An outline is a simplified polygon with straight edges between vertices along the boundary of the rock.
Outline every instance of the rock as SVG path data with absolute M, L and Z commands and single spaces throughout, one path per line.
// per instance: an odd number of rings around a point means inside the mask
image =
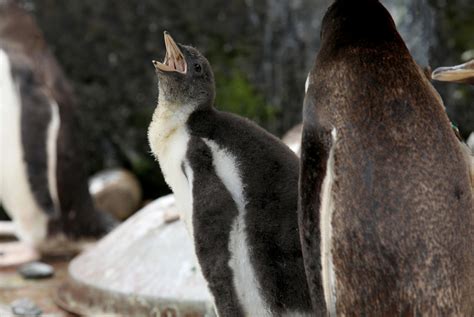
M 468 138 L 466 142 L 472 152 L 474 152 L 474 132 L 472 132 Z
M 300 157 L 301 151 L 301 142 L 303 125 L 300 123 L 291 129 L 282 137 L 282 141 L 294 152 L 295 152 L 298 157 Z
M 166 213 L 177 214 L 174 196 L 169 195 L 160 198 L 147 205 L 120 225 L 89 250 L 81 254 L 70 262 L 66 281 L 56 289 L 55 301 L 61 306 L 82 316 L 108 316 L 113 313 L 122 316 L 215 316 L 211 296 L 208 291 L 207 284 L 197 267 L 193 244 L 182 221 L 166 222 Z
M 45 263 L 39 262 L 31 262 L 23 265 L 18 269 L 18 271 L 22 276 L 23 278 L 28 279 L 40 279 L 52 277 L 54 274 L 54 269 L 52 266 Z
M 3 305 L 5 304 L 0 303 L 0 316 L 4 317 L 8 317 L 15 316 L 12 313 L 11 308 L 7 305 Z
M 138 209 L 140 205 L 142 197 L 142 193 L 140 185 L 136 177 L 129 171 L 122 169 L 111 169 L 100 172 L 92 177 L 89 182 L 89 188 L 94 200 L 95 206 L 99 209 L 109 213 L 116 218 L 122 220 L 126 219 Z
M 42 310 L 33 302 L 27 298 L 24 298 L 16 300 L 10 304 L 12 311 L 15 316 L 39 316 L 42 314 Z

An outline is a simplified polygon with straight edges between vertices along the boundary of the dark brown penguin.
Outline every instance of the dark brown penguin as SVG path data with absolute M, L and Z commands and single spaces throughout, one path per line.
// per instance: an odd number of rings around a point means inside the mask
M 474 222 L 473 201 L 467 168 L 463 163 L 463 154 L 443 107 L 433 88 L 415 63 L 401 38 L 389 13 L 377 0 L 336 0 L 325 15 L 322 25 L 321 48 L 310 76 L 309 87 L 305 98 L 300 185 L 300 220 L 306 268 L 312 289 L 320 290 L 318 276 L 320 272 L 329 315 L 352 316 L 416 316 L 474 316 Z M 320 227 L 322 236 L 316 235 Z
M 11 1 L 0 3 L 0 144 L 2 148 L 0 164 L 0 202 L 15 224 L 17 233 L 20 239 L 48 253 L 52 252 L 71 251 L 80 246 L 69 242 L 98 237 L 109 231 L 115 222 L 108 216 L 95 210 L 88 188 L 88 181 L 84 162 L 87 160 L 81 150 L 81 133 L 77 120 L 77 110 L 72 90 L 59 65 L 47 46 L 42 34 L 32 17 L 24 10 Z

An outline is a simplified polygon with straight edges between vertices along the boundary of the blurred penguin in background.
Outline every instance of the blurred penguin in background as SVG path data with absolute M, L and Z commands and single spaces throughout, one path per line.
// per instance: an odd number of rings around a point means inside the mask
M 18 237 L 22 240 L 46 253 L 76 248 L 74 241 L 94 239 L 101 236 L 112 228 L 115 221 L 108 216 L 95 210 L 88 188 L 87 177 L 85 170 L 87 159 L 81 149 L 81 132 L 78 126 L 76 108 L 71 88 L 56 60 L 48 48 L 42 34 L 31 15 L 11 1 L 0 2 L 0 194 L 0 202 L 14 223 Z
M 460 65 L 448 67 L 439 67 L 433 72 L 432 77 L 435 80 L 446 82 L 451 82 L 468 84 L 474 86 L 474 60 L 470 61 Z

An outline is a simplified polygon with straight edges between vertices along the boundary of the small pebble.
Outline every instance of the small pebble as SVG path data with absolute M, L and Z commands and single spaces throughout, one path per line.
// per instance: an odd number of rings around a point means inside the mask
M 31 262 L 23 265 L 18 269 L 18 271 L 22 276 L 23 278 L 28 279 L 37 279 L 48 278 L 54 275 L 54 269 L 52 266 L 45 263 L 39 262 Z
M 180 216 L 178 212 L 172 211 L 166 211 L 164 215 L 164 222 L 168 224 L 179 220 L 180 218 Z
M 24 298 L 16 300 L 10 304 L 13 314 L 17 316 L 40 316 L 42 313 L 41 309 L 33 302 L 27 298 Z

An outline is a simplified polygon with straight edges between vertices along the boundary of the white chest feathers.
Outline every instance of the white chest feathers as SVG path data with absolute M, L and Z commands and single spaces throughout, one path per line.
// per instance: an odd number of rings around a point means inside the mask
M 161 102 L 156 109 L 148 131 L 148 137 L 151 150 L 159 162 L 165 180 L 175 195 L 177 207 L 183 217 L 191 236 L 193 235 L 192 224 L 192 184 L 193 178 L 192 171 L 186 161 L 186 154 L 188 142 L 190 138 L 186 128 L 186 122 L 194 108 L 190 106 L 179 106 Z M 186 174 L 182 171 L 184 166 Z

